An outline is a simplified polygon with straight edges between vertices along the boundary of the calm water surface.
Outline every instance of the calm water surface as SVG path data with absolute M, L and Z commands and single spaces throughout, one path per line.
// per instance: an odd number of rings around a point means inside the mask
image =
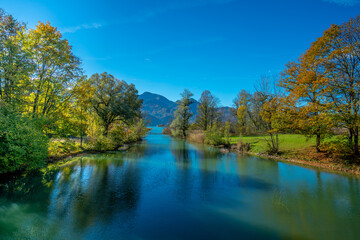
M 162 129 L 155 127 L 144 142 L 133 147 L 127 152 L 112 154 L 92 155 L 78 158 L 62 167 L 5 180 L 0 179 L 0 239 L 192 239 L 360 239 L 360 182 L 358 178 L 343 176 L 250 156 L 239 156 L 231 153 L 223 154 L 214 148 L 186 143 L 160 134 Z

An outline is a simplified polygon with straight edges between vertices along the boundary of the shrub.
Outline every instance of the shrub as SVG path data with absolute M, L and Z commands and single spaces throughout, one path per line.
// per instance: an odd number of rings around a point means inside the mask
M 139 141 L 147 135 L 147 133 L 149 130 L 146 126 L 145 121 L 144 123 L 143 119 L 140 119 L 138 122 L 131 126 L 130 127 L 127 132 L 127 135 L 125 141 L 127 143 L 135 142 Z
M 321 148 L 324 149 L 325 152 L 331 156 L 338 155 L 340 155 L 344 157 L 348 156 L 352 154 L 352 147 L 350 142 L 349 141 L 347 136 L 345 135 L 341 136 L 340 136 L 334 140 L 330 140 L 321 144 Z
M 190 132 L 189 130 L 189 134 L 188 137 L 189 141 L 199 143 L 204 143 L 204 140 L 205 136 L 204 131 L 200 130 L 191 130 Z
M 235 148 L 241 152 L 248 152 L 251 148 L 250 143 L 245 143 L 241 141 L 239 141 L 236 146 L 237 147 Z
M 63 156 L 73 152 L 79 151 L 80 149 L 80 144 L 75 142 L 75 141 L 68 139 L 64 139 L 66 140 L 54 140 L 50 141 L 48 151 L 50 156 Z
M 34 120 L 26 117 L 6 106 L 0 106 L 0 173 L 12 172 L 18 170 L 24 170 L 36 168 L 42 166 L 48 154 L 48 139 L 36 125 Z
M 125 143 L 132 143 L 140 140 L 146 135 L 148 131 L 143 120 L 139 120 L 138 122 L 133 125 L 128 126 L 122 122 L 118 122 L 112 125 L 107 136 L 103 135 L 100 130 L 92 137 L 90 142 L 91 144 L 91 149 L 99 151 L 115 150 L 121 146 Z
M 91 139 L 90 149 L 98 151 L 103 151 L 114 150 L 115 148 L 115 146 L 113 140 L 109 137 L 101 134 Z
M 215 124 L 205 132 L 205 137 L 204 142 L 211 145 L 218 146 L 222 145 L 226 145 L 226 141 L 222 138 L 224 137 L 223 131 L 219 128 L 218 128 L 217 124 Z

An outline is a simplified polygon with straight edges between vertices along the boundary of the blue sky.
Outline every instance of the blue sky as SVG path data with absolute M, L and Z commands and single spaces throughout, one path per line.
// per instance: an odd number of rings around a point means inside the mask
M 40 21 L 48 21 L 60 30 L 73 47 L 74 53 L 82 59 L 85 72 L 89 76 L 94 73 L 109 72 L 118 78 L 135 84 L 140 93 L 147 91 L 163 95 L 171 100 L 179 100 L 179 95 L 185 87 L 194 93 L 195 98 L 199 98 L 203 90 L 209 90 L 221 100 L 223 106 L 232 106 L 232 100 L 241 89 L 252 91 L 254 83 L 263 75 L 278 75 L 288 61 L 297 59 L 331 24 L 340 24 L 360 14 L 360 0 L 256 0 L 252 1 L 230 0 L 153 0 L 86 1 L 66 0 L 59 1 L 43 0 L 0 0 L 0 7 L 20 20 L 25 21 L 31 29 Z

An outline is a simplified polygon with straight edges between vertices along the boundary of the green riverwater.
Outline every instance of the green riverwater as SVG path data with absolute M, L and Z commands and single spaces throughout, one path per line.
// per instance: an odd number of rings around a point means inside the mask
M 77 158 L 62 167 L 42 172 L 29 173 L 9 179 L 0 179 L 0 239 L 188 239 L 356 239 L 360 239 L 360 178 L 339 175 L 246 155 L 224 154 L 212 147 L 191 144 L 162 135 L 161 128 L 154 128 L 144 141 L 134 146 L 126 152 L 92 155 Z

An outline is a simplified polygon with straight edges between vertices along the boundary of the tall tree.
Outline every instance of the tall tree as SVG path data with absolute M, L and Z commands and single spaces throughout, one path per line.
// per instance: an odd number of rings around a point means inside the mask
M 265 127 L 268 134 L 271 140 L 266 139 L 268 144 L 270 154 L 277 154 L 279 151 L 279 139 L 278 135 L 284 128 L 284 117 L 286 116 L 285 112 L 283 108 L 283 98 L 279 89 L 278 82 L 276 78 L 270 78 L 264 75 L 255 87 L 258 93 L 262 98 L 264 103 L 260 111 L 260 115 L 265 123 Z
M 287 102 L 292 104 L 292 112 L 294 120 L 291 125 L 292 129 L 297 130 L 309 137 L 316 136 L 316 148 L 317 152 L 320 152 L 320 146 L 322 139 L 327 136 L 331 135 L 333 124 L 330 107 L 330 104 L 326 102 L 326 97 L 328 94 L 329 89 L 328 87 L 329 79 L 326 68 L 324 66 L 324 56 L 326 56 L 328 51 L 327 43 L 328 39 L 326 38 L 320 38 L 318 41 L 314 42 L 311 46 L 300 58 L 297 62 L 291 62 L 287 64 L 286 68 L 282 74 L 281 82 L 281 86 L 285 88 L 289 93 L 287 97 Z
M 195 122 L 198 127 L 203 130 L 206 131 L 208 127 L 212 127 L 212 126 L 219 116 L 218 111 L 218 106 L 219 100 L 211 94 L 211 92 L 207 90 L 205 90 L 202 94 L 197 107 L 197 114 Z
M 360 16 L 359 16 L 339 26 L 334 25 L 328 30 L 324 34 L 321 38 L 326 39 L 329 52 L 325 59 L 325 63 L 328 71 L 329 71 L 330 80 L 328 85 L 329 91 L 329 101 L 333 104 L 334 110 L 337 114 L 339 120 L 345 124 L 349 131 L 349 142 L 351 143 L 354 155 L 359 155 L 359 144 L 360 104 L 360 21 Z
M 187 131 L 189 127 L 189 121 L 193 113 L 191 112 L 190 105 L 192 103 L 192 99 L 190 98 L 194 95 L 188 90 L 186 88 L 182 94 L 181 93 L 182 98 L 180 102 L 178 103 L 178 107 L 176 111 L 174 113 L 174 119 L 171 124 L 170 127 L 175 130 L 176 134 L 184 138 L 186 138 L 187 134 Z
M 25 31 L 25 24 L 19 22 L 14 19 L 13 16 L 9 15 L 0 8 L 0 98 L 7 103 L 20 103 L 23 98 L 26 86 L 27 86 L 29 78 L 29 73 L 32 66 L 29 59 L 29 54 L 23 50 L 23 34 Z
M 31 111 L 34 116 L 38 114 L 44 116 L 61 112 L 63 111 L 70 99 L 70 89 L 81 75 L 80 62 L 78 58 L 72 53 L 72 49 L 67 40 L 63 39 L 61 34 L 56 28 L 51 26 L 49 22 L 45 23 L 39 22 L 35 29 L 31 29 L 27 35 L 27 42 L 26 47 L 31 50 L 32 54 L 31 58 L 35 66 L 32 76 L 32 88 L 30 97 L 31 105 Z
M 108 134 L 110 125 L 116 121 L 121 120 L 127 123 L 130 123 L 137 118 L 141 117 L 141 110 L 142 100 L 138 98 L 138 92 L 133 84 L 128 84 L 124 81 L 120 81 L 113 76 L 105 72 L 100 75 L 96 74 L 92 75 L 89 79 L 91 86 L 94 90 L 93 96 L 90 100 L 92 106 L 94 110 L 101 120 L 104 128 L 104 135 Z

